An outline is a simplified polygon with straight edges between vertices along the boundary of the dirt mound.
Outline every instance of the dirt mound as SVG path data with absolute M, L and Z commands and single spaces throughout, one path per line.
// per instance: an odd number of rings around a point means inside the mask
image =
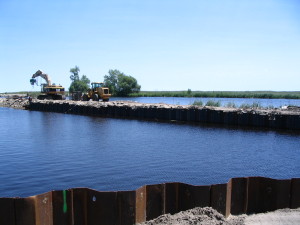
M 198 207 L 187 211 L 183 211 L 173 215 L 169 214 L 162 215 L 155 219 L 139 224 L 138 225 L 196 225 L 264 225 L 293 225 L 300 224 L 300 208 L 296 209 L 281 209 L 271 212 L 262 213 L 247 215 L 245 214 L 237 216 L 230 215 L 228 218 L 226 218 L 215 210 L 210 207 L 201 208 Z
M 162 215 L 155 219 L 139 224 L 140 225 L 167 225 L 165 224 L 172 225 L 226 225 L 233 225 L 244 224 L 244 217 L 246 216 L 240 216 L 238 217 L 232 216 L 227 219 L 221 214 L 219 213 L 215 210 L 210 207 L 206 207 L 202 208 L 199 207 L 185 211 L 183 211 L 173 215 L 169 214 Z

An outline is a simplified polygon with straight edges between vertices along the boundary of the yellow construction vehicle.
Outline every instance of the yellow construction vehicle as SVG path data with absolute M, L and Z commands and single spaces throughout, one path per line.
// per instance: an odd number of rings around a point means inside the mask
M 33 74 L 31 79 L 30 80 L 31 85 L 37 84 L 37 80 L 34 78 L 38 77 L 42 77 L 46 82 L 47 83 L 41 84 L 41 92 L 45 94 L 38 95 L 40 96 L 36 97 L 40 100 L 48 99 L 57 100 L 64 100 L 65 98 L 65 88 L 60 85 L 56 85 L 51 83 L 50 77 L 46 74 L 39 70 L 34 74 Z
M 103 101 L 109 101 L 109 99 L 111 96 L 110 92 L 109 94 L 109 89 L 108 87 L 104 87 L 104 84 L 101 82 L 92 82 L 91 85 L 91 89 L 87 90 L 89 91 L 83 95 L 82 98 L 83 101 L 88 101 L 91 99 L 94 101 L 99 101 L 101 98 L 102 100 Z

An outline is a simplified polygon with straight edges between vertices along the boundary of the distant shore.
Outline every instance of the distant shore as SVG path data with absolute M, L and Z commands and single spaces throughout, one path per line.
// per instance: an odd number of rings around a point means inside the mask
M 188 90 L 184 91 L 141 91 L 138 93 L 131 94 L 127 97 L 183 97 L 210 98 L 250 98 L 273 99 L 300 99 L 300 91 L 195 91 Z M 28 92 L 23 91 L 19 92 L 12 92 L 0 93 L 0 97 L 11 95 L 29 95 L 33 97 L 38 96 L 41 92 Z M 112 96 L 115 97 L 123 97 L 121 96 Z M 66 95 L 70 94 L 66 91 Z
M 274 91 L 194 91 L 188 90 L 186 91 L 141 91 L 138 93 L 131 94 L 130 97 L 197 97 L 220 98 L 252 98 L 273 99 L 300 99 L 300 91 L 286 91 L 288 92 L 282 91 L 278 92 Z

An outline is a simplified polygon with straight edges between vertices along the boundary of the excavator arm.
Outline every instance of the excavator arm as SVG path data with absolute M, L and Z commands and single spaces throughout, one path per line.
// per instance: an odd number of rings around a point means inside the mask
M 35 78 L 40 76 L 41 77 L 45 80 L 48 86 L 52 85 L 51 84 L 51 81 L 48 75 L 39 70 L 34 74 L 33 74 L 31 79 L 30 80 L 31 85 L 34 85 L 36 83 L 36 79 Z

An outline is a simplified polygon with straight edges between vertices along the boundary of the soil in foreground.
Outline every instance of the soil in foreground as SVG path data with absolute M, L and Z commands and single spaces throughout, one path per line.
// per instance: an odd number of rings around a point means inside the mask
M 183 211 L 173 215 L 169 214 L 162 215 L 155 219 L 137 225 L 140 225 L 197 225 L 252 225 L 256 224 L 261 225 L 285 225 L 300 224 L 300 208 L 296 209 L 282 209 L 272 212 L 249 215 L 242 214 L 244 215 L 234 216 L 231 215 L 227 218 L 210 207 L 206 207 L 202 208 L 198 207 L 187 211 Z

